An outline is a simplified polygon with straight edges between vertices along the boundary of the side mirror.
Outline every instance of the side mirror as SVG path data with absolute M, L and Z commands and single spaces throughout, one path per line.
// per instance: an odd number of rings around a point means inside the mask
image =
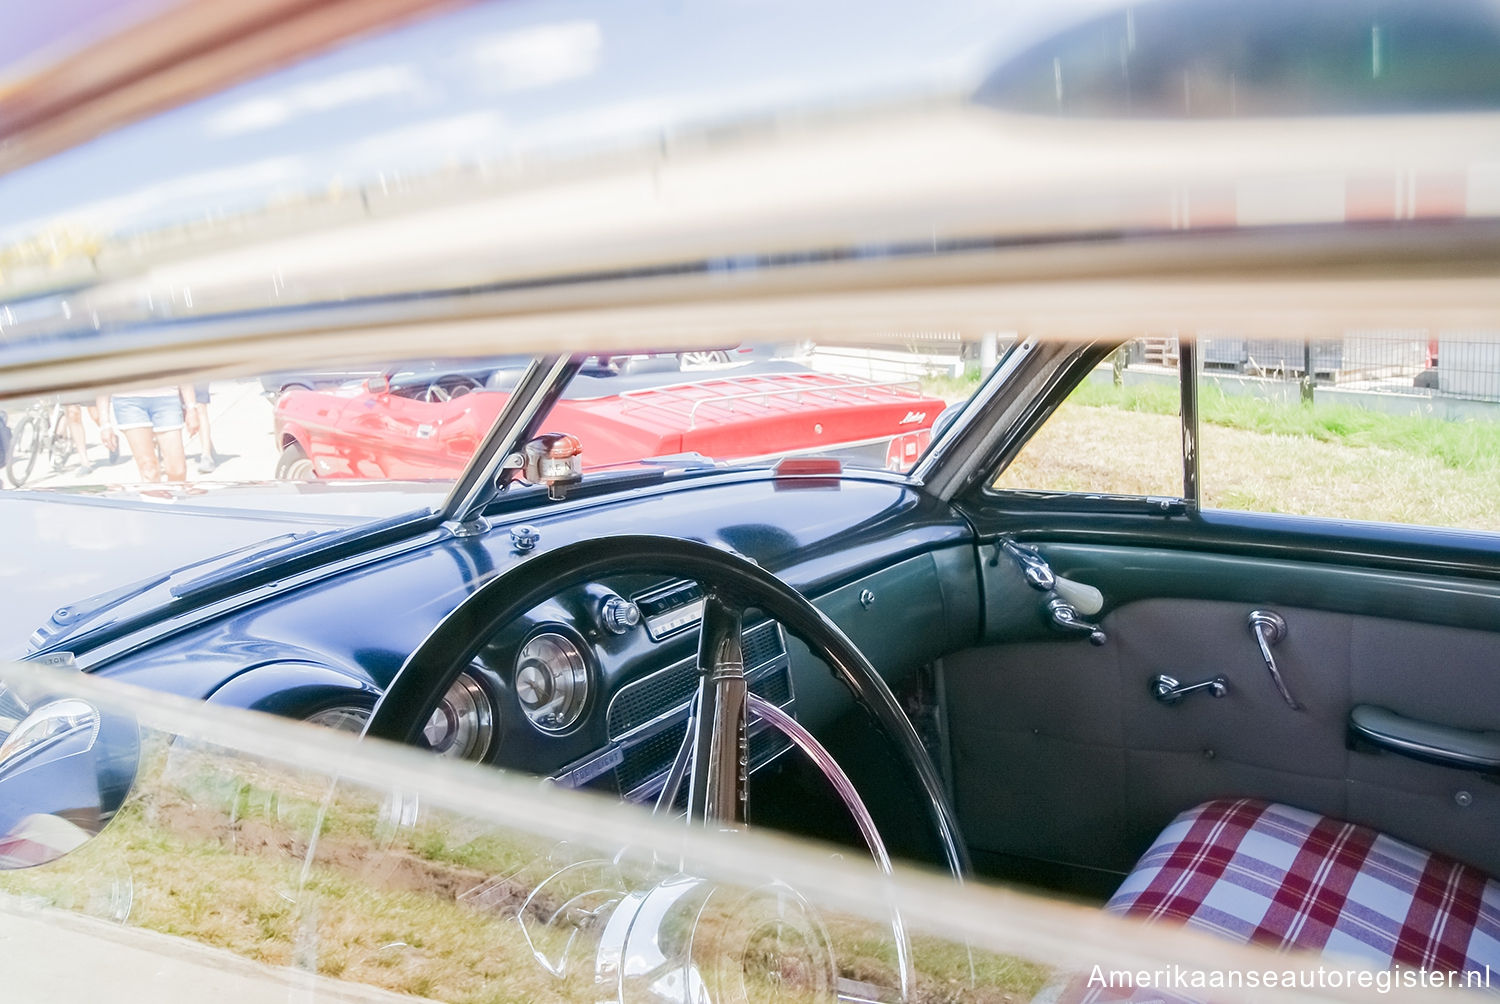
M 391 392 L 391 371 L 385 371 L 378 375 L 368 378 L 365 382 L 364 387 L 366 391 L 375 396 L 385 396 Z
M 105 715 L 86 700 L 70 697 L 42 702 L 28 712 L 0 742 L 0 869 L 26 868 L 51 861 L 76 848 L 103 829 L 122 805 L 136 777 L 139 755 L 139 733 L 135 723 L 117 715 Z M 14 693 L 4 693 L 0 702 L 17 704 Z

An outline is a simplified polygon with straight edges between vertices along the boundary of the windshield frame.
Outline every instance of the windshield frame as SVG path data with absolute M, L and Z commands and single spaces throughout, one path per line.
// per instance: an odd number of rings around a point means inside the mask
M 507 463 L 525 440 L 534 435 L 569 382 L 582 365 L 582 356 L 553 355 L 534 357 L 478 448 L 454 483 L 442 506 L 435 514 L 435 521 L 459 535 L 481 532 L 486 528 L 480 515 L 488 504 L 507 487 L 514 476 L 515 467 Z

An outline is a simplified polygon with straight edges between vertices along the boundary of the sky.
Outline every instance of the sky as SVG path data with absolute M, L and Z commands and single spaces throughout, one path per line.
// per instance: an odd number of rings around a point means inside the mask
M 667 0 L 513 0 L 468 7 L 376 37 L 350 43 L 268 76 L 124 129 L 0 179 L 0 239 L 19 237 L 59 220 L 95 232 L 120 232 L 257 205 L 278 194 L 321 189 L 336 179 L 347 186 L 464 162 L 627 142 L 678 127 L 778 110 L 971 88 L 989 67 L 1053 27 L 1109 0 L 1040 4 L 1002 0 Z M 33 25 L 18 38 L 45 38 L 48 24 Z

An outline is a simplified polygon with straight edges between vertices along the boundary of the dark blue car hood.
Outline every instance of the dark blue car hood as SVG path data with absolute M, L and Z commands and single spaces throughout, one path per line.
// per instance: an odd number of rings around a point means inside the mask
M 325 486 L 279 483 L 91 492 L 0 491 L 0 544 L 5 554 L 0 573 L 0 660 L 24 656 L 32 633 L 50 619 L 55 610 L 157 576 L 280 536 L 341 529 L 402 512 L 439 505 L 447 484 L 385 484 Z

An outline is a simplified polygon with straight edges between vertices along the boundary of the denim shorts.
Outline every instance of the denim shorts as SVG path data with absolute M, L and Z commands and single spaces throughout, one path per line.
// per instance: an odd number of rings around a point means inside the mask
M 175 394 L 120 396 L 113 398 L 114 425 L 122 431 L 139 428 L 151 428 L 158 432 L 166 432 L 180 429 L 185 425 L 181 397 Z

